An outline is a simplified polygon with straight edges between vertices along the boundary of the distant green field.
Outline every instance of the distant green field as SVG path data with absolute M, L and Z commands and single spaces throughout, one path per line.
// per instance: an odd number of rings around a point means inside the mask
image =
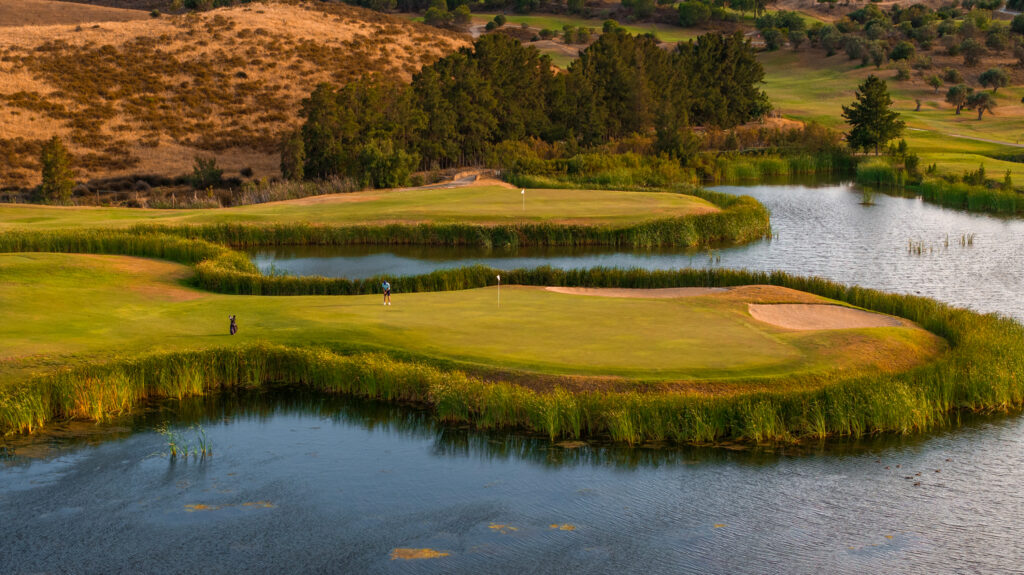
M 861 67 L 860 61 L 852 61 L 840 53 L 826 59 L 820 52 L 809 53 L 780 50 L 775 52 L 764 52 L 759 55 L 766 72 L 764 87 L 771 101 L 785 116 L 806 121 L 813 121 L 838 129 L 845 129 L 841 107 L 853 101 L 858 84 L 872 73 L 886 80 L 896 108 L 909 129 L 903 134 L 911 148 L 920 154 L 923 164 L 937 163 L 939 172 L 959 174 L 968 169 L 972 170 L 983 164 L 991 175 L 1000 175 L 1008 169 L 1018 182 L 1024 182 L 1024 164 L 993 159 L 985 155 L 1024 153 L 1024 149 L 1014 145 L 1024 142 L 1024 107 L 1020 102 L 1024 87 L 1012 86 L 1000 89 L 996 94 L 997 105 L 994 116 L 987 114 L 979 122 L 976 112 L 966 109 L 958 116 L 944 99 L 947 86 L 942 87 L 937 93 L 920 79 L 898 81 L 894 79 L 895 71 L 884 67 L 879 70 L 873 66 Z M 920 111 L 914 112 L 918 98 L 922 103 Z M 968 138 L 986 139 L 994 142 L 977 141 Z
M 243 223 L 302 223 L 342 225 L 401 223 L 455 223 L 478 224 L 537 223 L 571 223 L 585 225 L 628 225 L 666 218 L 719 210 L 714 205 L 700 198 L 679 194 L 648 192 L 621 192 L 602 190 L 555 190 L 527 189 L 524 197 L 518 188 L 496 185 L 476 185 L 444 189 L 379 190 L 229 208 L 197 210 L 168 210 L 100 207 L 62 207 L 4 204 L 0 205 L 0 230 L 19 228 L 46 229 L 84 227 L 125 227 L 142 223 L 180 224 Z

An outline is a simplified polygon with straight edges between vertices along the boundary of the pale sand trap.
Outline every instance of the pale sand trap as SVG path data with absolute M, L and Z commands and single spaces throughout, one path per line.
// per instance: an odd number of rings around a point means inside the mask
M 898 318 L 892 316 L 834 305 L 824 304 L 749 304 L 748 309 L 754 319 L 780 327 L 795 330 L 821 330 L 903 326 L 904 322 Z
M 565 294 L 622 298 L 636 298 L 655 299 L 688 297 L 706 295 L 727 292 L 727 288 L 712 288 L 694 287 L 672 288 L 643 289 L 637 288 L 593 288 L 571 287 L 545 287 L 547 291 Z

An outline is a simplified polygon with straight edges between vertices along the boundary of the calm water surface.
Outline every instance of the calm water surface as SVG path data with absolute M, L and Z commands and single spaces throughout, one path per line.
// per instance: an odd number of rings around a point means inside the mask
M 789 453 L 692 448 L 561 447 L 541 438 L 482 433 L 438 425 L 425 413 L 407 408 L 290 392 L 169 402 L 162 408 L 97 431 L 87 439 L 57 441 L 45 459 L 30 460 L 42 447 L 15 445 L 15 455 L 0 465 L 0 517 L 5 539 L 0 552 L 4 572 L 111 572 L 566 573 L 877 573 L 1016 572 L 1024 565 L 1024 549 L 1018 541 L 1024 515 L 1022 421 L 1018 418 L 991 419 L 925 438 L 876 440 Z M 198 432 L 188 427 L 200 422 L 213 443 L 213 458 L 169 461 L 165 439 L 151 430 L 164 421 L 193 444 Z M 395 548 L 431 548 L 449 556 L 412 561 L 389 559 Z
M 794 186 L 718 187 L 720 191 L 754 196 L 770 209 L 775 239 L 738 247 L 715 250 L 712 259 L 707 252 L 679 251 L 627 252 L 589 248 L 521 249 L 513 253 L 495 250 L 407 247 L 343 246 L 285 247 L 254 252 L 252 258 L 265 272 L 271 269 L 299 275 L 362 278 L 379 275 L 410 275 L 479 263 L 503 269 L 549 265 L 565 269 L 597 266 L 656 269 L 715 266 L 761 270 L 782 270 L 801 275 L 816 275 L 847 283 L 896 292 L 916 293 L 984 312 L 998 312 L 1024 320 L 1024 220 L 1009 219 L 942 208 L 918 200 L 875 194 L 875 206 L 863 206 L 861 192 L 852 185 L 842 184 L 816 188 Z M 920 255 L 909 250 L 910 242 L 924 247 Z M 972 245 L 962 246 L 960 241 L 973 233 Z
M 880 439 L 780 451 L 651 446 L 631 449 L 594 443 L 578 446 L 554 445 L 542 438 L 440 425 L 417 409 L 286 391 L 165 402 L 107 426 L 71 425 L 50 436 L 0 442 L 0 573 L 234 573 L 238 572 L 449 573 L 1024 573 L 1024 418 L 984 418 L 926 436 Z M 713 265 L 784 270 L 901 292 L 918 292 L 960 305 L 1022 317 L 1024 223 L 942 209 L 912 200 L 878 196 L 874 207 L 859 206 L 860 194 L 846 185 L 817 189 L 794 187 L 723 188 L 756 196 L 772 209 L 777 240 L 718 251 L 722 263 L 709 263 L 707 254 L 664 252 L 628 254 L 596 251 L 491 253 L 411 250 L 256 255 L 261 264 L 300 273 L 361 277 L 383 273 L 401 275 L 478 261 L 500 267 L 621 265 L 654 268 Z M 213 444 L 213 458 L 170 461 L 160 425 L 167 426 L 195 446 L 200 424 Z M 433 559 L 390 560 L 395 548 L 430 548 L 449 555 Z M 924 242 L 926 254 L 908 254 L 909 240 Z M 975 233 L 973 246 L 959 246 L 960 235 Z

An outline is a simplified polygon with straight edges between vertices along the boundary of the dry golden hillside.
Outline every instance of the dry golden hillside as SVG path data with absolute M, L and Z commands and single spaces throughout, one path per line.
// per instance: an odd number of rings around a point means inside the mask
M 12 0 L 10 1 L 0 1 L 0 27 L 17 26 L 36 26 L 56 24 L 78 24 L 84 22 L 113 21 L 124 21 L 144 19 L 151 17 L 144 11 L 74 3 L 54 0 Z
M 348 5 L 277 0 L 190 14 L 135 20 L 3 27 L 0 36 L 0 188 L 30 185 L 38 182 L 38 154 L 43 142 L 55 134 L 63 137 L 74 155 L 79 179 L 137 174 L 177 175 L 190 171 L 195 155 L 215 156 L 229 174 L 250 166 L 258 177 L 277 173 L 277 146 L 282 134 L 298 124 L 299 103 L 320 81 L 343 83 L 365 74 L 391 74 L 407 79 L 422 66 L 468 43 L 468 38 Z

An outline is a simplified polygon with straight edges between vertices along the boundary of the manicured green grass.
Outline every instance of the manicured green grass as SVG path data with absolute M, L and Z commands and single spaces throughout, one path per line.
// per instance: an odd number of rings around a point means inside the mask
M 0 230 L 20 228 L 47 229 L 66 229 L 78 227 L 126 227 L 142 223 L 174 225 L 235 223 L 244 224 L 285 224 L 298 223 L 336 225 L 447 223 L 471 224 L 564 223 L 587 225 L 628 225 L 717 210 L 710 202 L 692 196 L 651 192 L 619 192 L 603 190 L 547 190 L 527 189 L 525 196 L 525 208 L 520 190 L 502 186 L 483 185 L 444 189 L 379 190 L 211 210 L 161 210 L 128 208 L 58 207 L 0 204 Z
M 838 129 L 846 129 L 841 113 L 843 105 L 848 105 L 853 101 L 857 86 L 871 73 L 886 79 L 894 102 L 894 109 L 899 111 L 908 128 L 904 136 L 913 151 L 919 153 L 923 165 L 936 164 L 940 174 L 960 174 L 984 164 L 990 175 L 1003 174 L 1008 169 L 1017 181 L 1024 181 L 1024 164 L 999 160 L 986 156 L 1021 153 L 1024 149 L 1009 145 L 1021 143 L 1024 136 L 1024 107 L 1020 103 L 1024 87 L 1013 86 L 1000 89 L 995 95 L 998 104 L 994 116 L 986 114 L 980 122 L 975 112 L 966 109 L 958 116 L 944 99 L 947 86 L 941 87 L 937 94 L 919 78 L 909 81 L 898 81 L 893 78 L 896 71 L 883 67 L 880 71 L 872 66 L 862 67 L 859 61 L 851 61 L 842 53 L 827 58 L 819 51 L 796 52 L 781 50 L 759 54 L 766 73 L 764 88 L 774 106 L 786 116 L 805 121 L 813 121 Z M 922 101 L 921 111 L 914 112 L 918 98 Z M 968 138 L 978 138 L 992 142 L 977 141 Z M 933 69 L 929 74 L 941 72 Z
M 497 288 L 427 293 L 395 293 L 393 306 L 383 307 L 380 296 L 232 296 L 207 293 L 183 286 L 180 281 L 190 274 L 187 267 L 155 260 L 110 256 L 23 253 L 0 255 L 0 309 L 6 310 L 0 329 L 0 382 L 10 383 L 30 373 L 152 352 L 191 350 L 265 342 L 301 347 L 322 346 L 338 350 L 381 351 L 484 369 L 564 375 L 616 376 L 642 380 L 746 379 L 832 373 L 840 364 L 855 369 L 876 364 L 871 351 L 928 355 L 936 343 L 927 332 L 906 327 L 795 333 L 752 320 L 746 312 L 746 302 L 717 295 L 678 299 L 633 299 L 577 296 L 550 292 L 538 287 L 502 286 L 500 309 Z M 237 314 L 241 330 L 236 337 L 227 336 L 227 317 Z M 848 348 L 853 357 L 838 357 L 834 349 Z

